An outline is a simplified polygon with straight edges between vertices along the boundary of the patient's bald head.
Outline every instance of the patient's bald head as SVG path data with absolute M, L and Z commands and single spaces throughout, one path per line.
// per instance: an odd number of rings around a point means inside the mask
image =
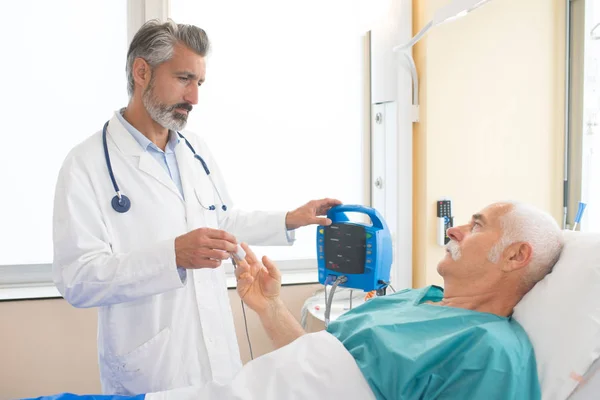
M 549 272 L 557 261 L 563 246 L 562 232 L 554 219 L 548 214 L 532 206 L 520 203 L 505 202 L 493 204 L 474 214 L 468 224 L 451 228 L 447 232 L 451 240 L 447 247 L 447 254 L 438 265 L 438 271 L 444 279 L 445 285 L 470 287 L 470 291 L 503 290 L 506 295 L 516 299 L 515 303 Z

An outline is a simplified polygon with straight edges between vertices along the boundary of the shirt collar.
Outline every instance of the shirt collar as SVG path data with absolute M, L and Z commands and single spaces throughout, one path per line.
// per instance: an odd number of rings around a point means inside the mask
M 126 129 L 130 133 L 143 149 L 147 150 L 150 148 L 161 152 L 163 151 L 138 130 L 127 121 L 122 115 L 125 109 L 124 108 L 115 114 L 121 123 Z M 167 145 L 165 149 L 165 153 L 173 153 L 177 144 L 178 144 L 180 140 L 179 136 L 176 132 L 169 130 L 169 139 Z

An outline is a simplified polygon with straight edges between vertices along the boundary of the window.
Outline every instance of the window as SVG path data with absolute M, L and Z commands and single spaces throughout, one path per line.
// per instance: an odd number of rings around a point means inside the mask
M 290 210 L 314 198 L 336 197 L 347 203 L 364 204 L 369 197 L 366 186 L 369 161 L 362 144 L 368 143 L 368 73 L 360 9 L 341 0 L 283 3 L 271 0 L 220 2 L 172 0 L 170 16 L 177 22 L 196 24 L 207 31 L 213 44 L 208 59 L 207 80 L 200 92 L 200 101 L 191 115 L 188 129 L 201 135 L 209 144 L 223 171 L 236 206 L 248 210 Z M 3 193 L 0 210 L 0 287 L 45 285 L 51 287 L 53 197 L 57 174 L 68 151 L 98 130 L 114 111 L 127 103 L 125 64 L 128 39 L 144 20 L 167 15 L 167 2 L 159 0 L 127 1 L 29 0 L 4 6 L 10 16 L 0 28 L 3 37 L 16 39 L 4 41 L 5 62 L 0 66 L 0 82 L 3 88 L 4 125 L 7 150 L 0 159 Z M 269 254 L 284 269 L 315 268 L 315 227 L 298 229 L 294 247 L 255 248 L 259 254 Z
M 571 24 L 571 68 L 570 79 L 571 83 L 570 98 L 570 144 L 572 187 L 570 191 L 570 203 L 569 214 L 572 220 L 577 210 L 577 203 L 581 201 L 588 203 L 581 223 L 581 231 L 600 232 L 600 3 L 592 1 L 584 2 L 571 2 L 572 19 Z
M 587 200 L 588 206 L 584 214 L 585 219 L 582 223 L 582 229 L 587 231 L 600 232 L 600 3 L 592 1 L 585 1 L 585 26 L 584 31 L 590 33 L 585 36 L 584 48 L 583 99 L 583 119 L 582 146 L 583 150 L 582 175 L 582 199 Z
M 357 13 L 348 2 L 316 0 L 285 2 L 275 0 L 235 1 L 222 2 L 203 0 L 171 0 L 171 16 L 177 23 L 190 23 L 205 29 L 212 43 L 212 48 L 207 58 L 206 80 L 199 93 L 199 103 L 190 117 L 187 128 L 200 135 L 206 140 L 219 163 L 236 206 L 243 209 L 291 210 L 311 199 L 335 196 L 347 204 L 364 204 L 365 161 L 363 155 L 363 141 L 368 114 L 364 111 L 367 86 L 365 74 L 364 32 L 360 32 Z M 296 241 L 293 247 L 254 248 L 258 253 L 265 254 L 276 260 L 298 260 L 298 263 L 280 263 L 295 268 L 300 264 L 314 269 L 316 265 L 315 227 L 305 227 L 296 232 Z
M 102 1 L 54 0 L 8 1 L 3 7 L 5 17 L 0 27 L 0 35 L 4 38 L 0 68 L 0 85 L 2 92 L 4 150 L 0 162 L 2 193 L 0 200 L 0 283 L 50 281 L 50 265 L 52 261 L 52 215 L 54 190 L 59 169 L 66 155 L 71 148 L 100 129 L 113 112 L 127 102 L 125 67 L 127 40 L 126 2 L 120 0 Z

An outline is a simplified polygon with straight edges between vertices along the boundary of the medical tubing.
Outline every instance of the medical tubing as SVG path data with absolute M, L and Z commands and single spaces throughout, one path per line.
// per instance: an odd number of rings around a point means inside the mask
M 349 308 L 351 311 L 352 307 L 352 302 L 353 290 L 350 290 Z
M 338 285 L 347 281 L 347 278 L 344 276 L 338 276 L 332 286 L 332 288 L 326 305 L 325 316 L 325 327 L 328 327 L 330 318 L 330 315 L 333 298 L 334 293 Z
M 379 282 L 377 283 L 384 284 L 385 284 L 387 288 L 388 286 L 395 294 L 396 290 L 393 287 L 390 282 L 382 281 L 384 280 L 379 280 Z
M 106 134 L 109 121 L 107 121 L 104 126 L 103 131 L 103 144 L 105 157 L 108 169 L 109 174 L 115 191 L 119 194 L 119 200 L 120 198 L 120 191 L 113 173 L 112 167 L 108 150 Z
M 325 278 L 324 287 L 325 305 L 326 306 L 328 302 L 327 290 L 327 286 L 330 278 L 332 276 L 327 276 L 326 280 Z

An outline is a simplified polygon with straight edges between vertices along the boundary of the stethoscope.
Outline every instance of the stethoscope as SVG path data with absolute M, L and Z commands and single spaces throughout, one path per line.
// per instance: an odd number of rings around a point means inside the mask
M 107 145 L 107 130 L 109 122 L 108 120 L 103 127 L 103 145 L 106 163 L 111 180 L 116 194 L 111 201 L 112 208 L 117 212 L 121 213 L 125 213 L 131 208 L 131 201 L 127 196 L 121 193 L 118 186 L 113 172 Z M 190 149 L 194 156 L 201 164 L 212 185 L 214 190 L 218 197 L 223 211 L 227 211 L 227 207 L 224 203 L 218 190 L 212 178 L 209 168 L 204 160 L 195 150 L 189 141 L 179 132 L 177 132 L 178 136 L 185 141 L 186 145 Z M 197 200 L 204 209 L 212 211 L 216 210 L 215 204 L 207 207 L 201 202 L 195 190 L 194 190 Z

